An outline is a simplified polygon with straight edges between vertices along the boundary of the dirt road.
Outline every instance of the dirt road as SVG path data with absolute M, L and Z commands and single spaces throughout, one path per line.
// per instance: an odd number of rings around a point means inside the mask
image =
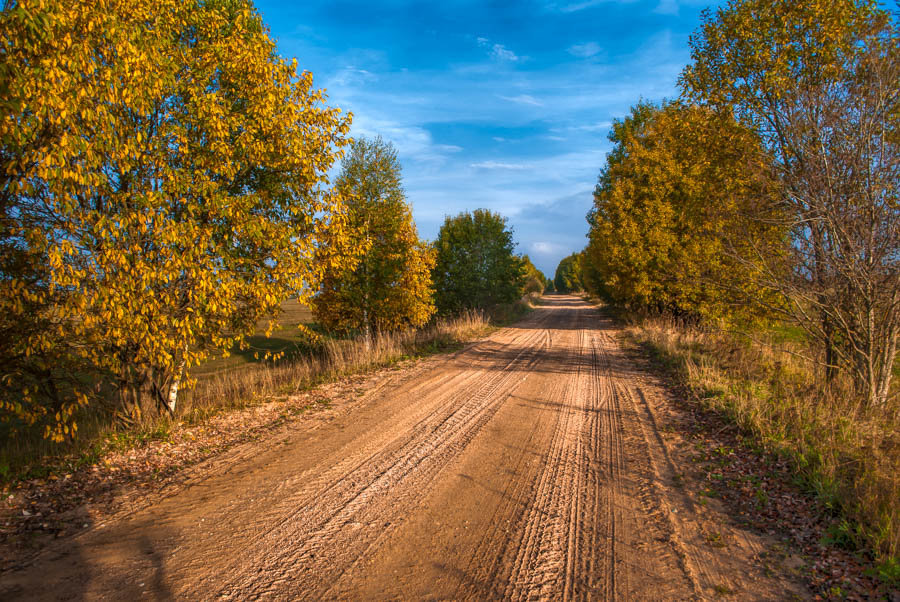
M 49 548 L 31 567 L 0 577 L 0 598 L 11 599 L 259 599 L 703 599 L 726 595 L 731 599 L 781 599 L 804 595 L 802 587 L 763 568 L 757 560 L 767 542 L 734 526 L 716 505 L 702 505 L 691 492 L 689 471 L 680 466 L 679 444 L 662 427 L 672 412 L 659 386 L 620 350 L 613 324 L 577 297 L 553 296 L 523 321 L 453 355 L 426 360 L 409 369 L 391 373 L 337 406 L 327 416 L 297 421 L 276 436 L 233 451 L 229 460 L 191 481 L 178 493 Z

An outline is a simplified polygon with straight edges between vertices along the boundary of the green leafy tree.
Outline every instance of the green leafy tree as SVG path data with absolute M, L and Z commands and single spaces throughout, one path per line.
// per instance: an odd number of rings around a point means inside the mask
M 584 290 L 581 277 L 582 267 L 581 268 L 582 257 L 582 253 L 574 253 L 562 259 L 557 267 L 554 280 L 555 290 L 562 293 L 577 292 Z
M 512 302 L 521 296 L 524 283 L 523 261 L 513 253 L 515 245 L 512 230 L 507 227 L 507 219 L 498 214 L 485 209 L 478 209 L 470 213 L 465 211 L 454 217 L 446 217 L 434 245 L 437 255 L 433 276 L 436 292 L 436 304 L 441 313 L 453 313 L 470 308 L 486 308 L 502 303 Z
M 313 260 L 316 244 L 339 203 L 327 189 L 327 176 L 350 122 L 323 104 L 324 96 L 312 87 L 312 75 L 283 60 L 249 0 L 180 0 L 91 2 L 16 0 L 0 13 L 0 53 L 3 57 L 0 90 L 0 237 L 4 252 L 0 309 L 5 325 L 22 323 L 21 336 L 2 342 L 2 418 L 23 424 L 45 423 L 48 435 L 60 439 L 72 432 L 74 411 L 89 401 L 85 388 L 73 389 L 51 404 L 26 374 L 46 369 L 57 355 L 91 365 L 98 375 L 111 375 L 122 415 L 136 418 L 148 411 L 173 410 L 185 372 L 215 348 L 227 349 L 253 331 L 259 319 L 276 314 L 282 298 L 306 294 L 317 282 L 322 267 Z
M 342 164 L 342 170 L 335 184 L 346 203 L 345 226 L 336 239 L 328 241 L 323 251 L 327 255 L 351 256 L 351 261 L 330 261 L 319 291 L 312 301 L 312 308 L 317 320 L 330 330 L 344 333 L 361 330 L 369 341 L 372 332 L 422 326 L 435 311 L 431 281 L 431 270 L 434 264 L 434 251 L 419 239 L 409 206 L 406 202 L 401 180 L 401 167 L 394 146 L 378 137 L 372 140 L 356 139 Z
M 898 20 L 873 0 L 732 0 L 725 6 L 704 14 L 702 26 L 690 39 L 693 62 L 685 69 L 681 81 L 687 99 L 732 112 L 757 132 L 772 159 L 786 213 L 784 224 L 790 231 L 791 269 L 786 272 L 767 264 L 759 280 L 789 301 L 769 309 L 802 326 L 811 339 L 820 343 L 827 379 L 841 368 L 851 374 L 861 395 L 872 405 L 882 405 L 889 397 L 900 326 L 900 209 L 897 198 L 900 167 L 900 85 L 900 45 L 898 41 Z

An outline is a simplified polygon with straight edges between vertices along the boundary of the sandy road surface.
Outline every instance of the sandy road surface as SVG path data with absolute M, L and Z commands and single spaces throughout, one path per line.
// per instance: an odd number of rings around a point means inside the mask
M 616 341 L 614 326 L 578 297 L 553 296 L 525 320 L 449 357 L 433 358 L 357 392 L 354 401 L 325 420 L 300 421 L 280 435 L 235 451 L 231 462 L 192 481 L 177 494 L 48 549 L 30 567 L 0 577 L 0 598 L 47 599 L 435 599 L 642 599 L 655 600 L 712 598 L 725 593 L 732 599 L 781 599 L 804 592 L 797 585 L 777 576 L 765 576 L 754 560 L 766 543 L 733 527 L 714 509 L 699 506 L 682 484 L 677 453 L 658 426 L 669 410 L 659 388 L 624 355 Z

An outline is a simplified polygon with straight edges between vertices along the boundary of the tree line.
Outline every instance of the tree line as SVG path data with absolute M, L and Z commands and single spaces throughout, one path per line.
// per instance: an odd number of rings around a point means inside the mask
M 377 138 L 353 140 L 334 186 L 344 204 L 341 210 L 342 229 L 334 228 L 325 234 L 318 249 L 324 270 L 320 285 L 311 302 L 316 321 L 331 331 L 344 334 L 362 333 L 368 340 L 374 332 L 422 326 L 434 315 L 451 315 L 474 309 L 483 309 L 514 301 L 528 293 L 543 293 L 547 280 L 526 255 L 516 256 L 512 230 L 506 218 L 485 208 L 446 217 L 433 243 L 420 240 L 402 185 L 402 172 L 396 149 L 390 142 Z
M 900 324 L 900 210 L 897 186 L 900 175 L 898 124 L 900 117 L 900 50 L 897 17 L 870 0 L 731 0 L 725 7 L 703 13 L 701 26 L 690 38 L 692 61 L 680 76 L 681 97 L 657 104 L 639 101 L 625 118 L 615 122 L 608 137 L 614 145 L 600 174 L 588 218 L 590 243 L 557 271 L 557 287 L 583 288 L 612 302 L 641 311 L 667 312 L 693 321 L 722 321 L 738 328 L 754 322 L 791 324 L 803 330 L 828 383 L 840 373 L 850 376 L 861 399 L 873 406 L 889 402 Z
M 190 369 L 218 349 L 226 353 L 254 332 L 260 319 L 274 320 L 282 300 L 295 297 L 311 305 L 320 324 L 335 333 L 359 333 L 419 326 L 433 315 L 509 301 L 546 282 L 526 258 L 513 255 L 512 233 L 503 217 L 484 209 L 447 218 L 434 245 L 419 240 L 403 190 L 396 150 L 382 140 L 351 140 L 348 136 L 352 116 L 326 104 L 323 92 L 314 88 L 312 74 L 281 57 L 251 0 L 159 0 L 151 3 L 8 0 L 0 13 L 0 420 L 6 433 L 37 428 L 57 442 L 74 435 L 80 408 L 103 406 L 132 421 L 149 412 L 172 412 Z M 332 184 L 329 169 L 343 158 L 341 174 Z

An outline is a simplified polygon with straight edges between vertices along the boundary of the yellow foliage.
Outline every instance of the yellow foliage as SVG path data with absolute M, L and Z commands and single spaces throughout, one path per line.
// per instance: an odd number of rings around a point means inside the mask
M 590 282 L 613 300 L 635 306 L 713 316 L 725 316 L 746 308 L 744 301 L 753 288 L 753 253 L 781 249 L 784 235 L 776 228 L 746 218 L 751 214 L 761 216 L 776 210 L 769 184 L 767 161 L 754 134 L 725 114 L 717 114 L 707 109 L 672 103 L 660 108 L 645 104 L 635 107 L 630 117 L 616 124 L 610 138 L 617 143 L 597 186 L 586 255 Z
M 2 279 L 21 283 L 0 293 L 0 310 L 14 315 L 36 310 L 41 326 L 18 340 L 10 355 L 43 353 L 65 341 L 66 351 L 112 376 L 123 398 L 142 405 L 153 394 L 162 399 L 184 370 L 204 358 L 212 347 L 226 348 L 253 330 L 258 318 L 276 313 L 282 298 L 308 295 L 323 274 L 313 254 L 340 201 L 328 188 L 327 173 L 345 141 L 350 119 L 324 104 L 324 94 L 312 87 L 312 75 L 283 60 L 249 0 L 113 0 L 103 2 L 21 0 L 0 16 L 0 51 L 5 56 L 0 103 L 0 172 L 4 173 L 3 244 L 18 247 L 29 261 L 3 266 Z M 21 401 L 5 405 L 4 416 L 35 422 L 44 410 L 29 393 L 10 384 L 6 368 L 4 394 Z M 76 394 L 51 419 L 48 435 L 58 438 L 68 433 L 64 424 L 87 398 Z
M 318 322 L 330 330 L 345 333 L 353 331 L 387 331 L 424 325 L 435 312 L 431 275 L 434 259 L 434 251 L 420 240 L 402 189 L 399 160 L 392 145 L 378 138 L 355 140 L 335 185 L 347 203 L 342 218 L 344 227 L 328 240 L 319 253 L 326 268 L 321 288 L 313 299 L 311 306 Z

